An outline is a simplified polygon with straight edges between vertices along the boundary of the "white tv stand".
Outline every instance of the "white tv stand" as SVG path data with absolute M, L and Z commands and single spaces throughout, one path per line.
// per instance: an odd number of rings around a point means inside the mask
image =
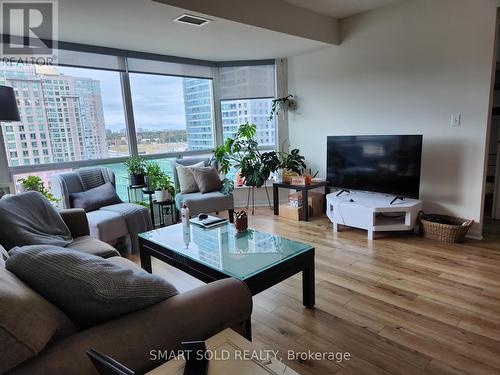
M 418 200 L 405 198 L 404 200 L 397 200 L 391 205 L 390 203 L 396 196 L 386 194 L 356 191 L 351 190 L 350 192 L 344 192 L 337 197 L 338 191 L 327 195 L 327 215 L 332 222 L 334 232 L 338 232 L 341 226 L 348 226 L 368 230 L 368 240 L 373 240 L 375 231 L 407 231 L 414 230 L 416 226 L 418 215 L 422 208 L 422 202 Z

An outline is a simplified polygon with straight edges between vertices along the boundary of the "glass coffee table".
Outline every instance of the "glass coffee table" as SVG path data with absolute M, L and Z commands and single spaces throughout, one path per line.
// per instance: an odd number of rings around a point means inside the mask
M 226 223 L 219 226 L 208 229 L 192 224 L 188 227 L 178 224 L 146 232 L 139 235 L 141 267 L 151 273 L 151 256 L 177 268 L 204 282 L 209 282 L 225 278 L 232 277 L 245 281 L 253 296 L 302 271 L 303 305 L 311 309 L 315 303 L 314 247 L 271 234 L 250 229 L 242 234 L 236 233 L 232 224 Z

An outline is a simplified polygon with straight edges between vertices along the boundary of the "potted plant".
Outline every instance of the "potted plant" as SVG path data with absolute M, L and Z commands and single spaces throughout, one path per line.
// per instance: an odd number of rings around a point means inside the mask
M 298 149 L 293 149 L 288 153 L 283 151 L 278 153 L 278 157 L 279 163 L 277 170 L 278 180 L 288 182 L 288 176 L 296 175 L 300 175 L 306 167 L 305 158 L 300 154 Z
M 145 170 L 146 163 L 144 158 L 140 156 L 132 156 L 127 159 L 124 163 L 128 170 L 130 177 L 130 184 L 133 186 L 141 186 L 145 184 L 144 178 Z
M 54 204 L 60 201 L 51 193 L 49 189 L 45 187 L 43 182 L 41 178 L 38 176 L 31 175 L 24 178 L 19 179 L 16 181 L 20 184 L 21 192 L 28 191 L 36 191 L 41 193 L 48 200 Z
M 297 107 L 297 103 L 293 95 L 292 96 L 291 94 L 284 97 L 272 100 L 272 106 L 271 111 L 269 117 L 269 121 L 271 121 L 279 112 L 289 110 L 294 111 Z
M 256 128 L 255 124 L 246 123 L 239 126 L 237 133 L 235 138 L 227 138 L 224 144 L 215 149 L 213 159 L 219 163 L 219 171 L 225 175 L 230 171 L 231 167 L 235 167 L 239 170 L 241 178 L 244 178 L 246 185 L 252 187 L 262 187 L 271 174 L 276 170 L 279 164 L 279 160 L 276 151 L 266 152 L 261 152 L 258 147 L 258 142 L 255 140 Z
M 153 187 L 155 191 L 155 198 L 157 202 L 163 202 L 171 200 L 175 194 L 175 190 L 172 184 L 171 180 L 169 176 L 162 172 L 162 173 L 157 175 L 153 177 Z
M 163 172 L 158 162 L 152 161 L 147 161 L 149 162 L 145 162 L 145 168 L 144 183 L 149 191 L 153 191 L 154 187 L 153 185 L 155 177 L 160 176 L 164 173 Z

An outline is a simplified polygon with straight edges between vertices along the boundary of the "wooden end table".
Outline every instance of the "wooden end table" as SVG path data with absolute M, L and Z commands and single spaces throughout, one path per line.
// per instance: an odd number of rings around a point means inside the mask
M 303 221 L 309 221 L 308 198 L 308 191 L 318 188 L 323 187 L 325 188 L 325 193 L 328 194 L 329 190 L 327 181 L 318 182 L 312 183 L 308 185 L 294 185 L 282 182 L 283 183 L 273 183 L 273 195 L 274 215 L 279 215 L 279 188 L 289 189 L 293 189 L 302 193 L 302 205 L 303 209 L 302 218 Z

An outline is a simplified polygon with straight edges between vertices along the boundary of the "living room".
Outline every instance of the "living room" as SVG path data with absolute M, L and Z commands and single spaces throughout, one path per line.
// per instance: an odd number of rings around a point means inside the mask
M 3 2 L 0 78 L 0 245 L 0 373 L 19 374 L 247 373 L 306 374 L 500 374 L 500 220 L 500 194 L 498 138 L 499 56 L 498 0 L 309 0 L 226 1 L 150 0 Z

